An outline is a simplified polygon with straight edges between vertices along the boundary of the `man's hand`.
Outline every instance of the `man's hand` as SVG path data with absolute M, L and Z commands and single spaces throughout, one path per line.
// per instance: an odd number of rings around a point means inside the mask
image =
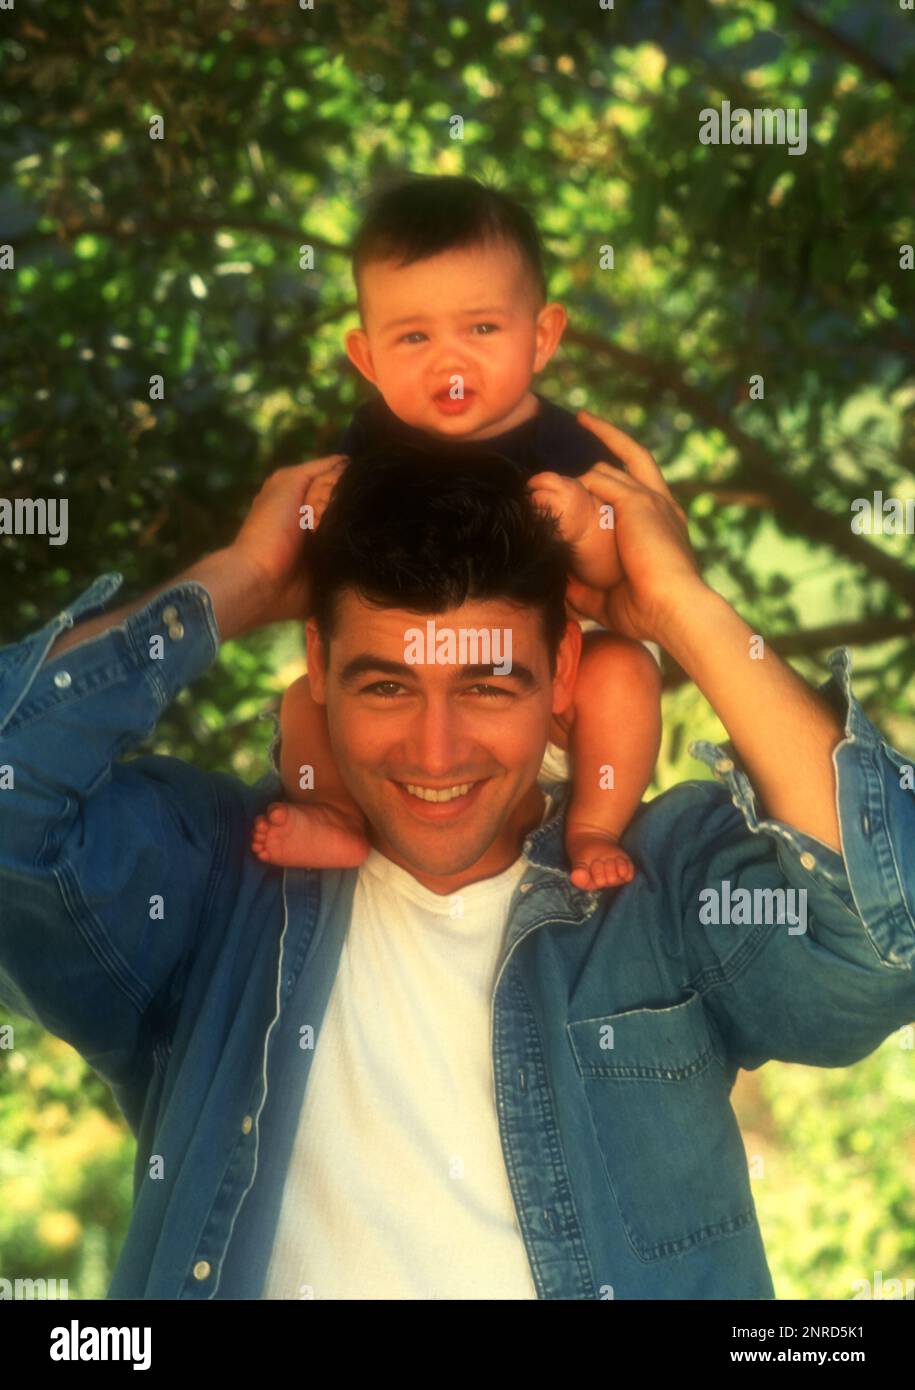
M 253 573 L 270 596 L 271 620 L 304 619 L 310 615 L 311 603 L 304 556 L 308 536 L 317 526 L 347 461 L 346 456 L 337 454 L 298 465 L 280 468 L 267 477 L 252 504 L 251 509 L 229 551 L 236 556 L 241 567 Z
M 333 455 L 304 464 L 279 469 L 265 480 L 233 544 L 208 554 L 178 576 L 156 587 L 137 601 L 79 623 L 56 638 L 47 655 L 47 662 L 120 624 L 164 590 L 182 582 L 196 581 L 209 590 L 221 642 L 226 641 L 280 620 L 309 617 L 312 604 L 303 552 L 309 532 L 301 527 L 302 505 L 313 506 L 315 527 L 318 523 L 346 461 L 344 455 Z
M 706 590 L 689 539 L 686 515 L 674 499 L 650 453 L 620 429 L 582 410 L 576 418 L 606 444 L 625 466 L 625 472 L 606 463 L 598 463 L 578 480 L 599 502 L 613 506 L 614 530 L 602 534 L 614 537 L 622 573 L 620 580 L 604 592 L 597 591 L 586 572 L 574 572 L 567 590 L 568 600 L 577 611 L 628 637 L 665 643 L 665 634 L 674 618 L 674 608 L 680 609 L 694 591 Z

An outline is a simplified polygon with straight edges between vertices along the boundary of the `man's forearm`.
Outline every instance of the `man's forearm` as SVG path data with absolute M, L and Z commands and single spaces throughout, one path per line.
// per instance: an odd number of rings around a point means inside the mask
M 657 639 L 700 688 L 723 723 L 762 804 L 764 815 L 792 826 L 840 852 L 840 842 L 832 752 L 845 733 L 838 714 L 767 645 L 762 660 L 752 657 L 750 643 L 755 633 L 721 596 L 700 582 L 695 589 L 682 596 Z
M 258 628 L 271 620 L 270 605 L 265 582 L 228 546 L 207 555 L 176 577 L 149 591 L 136 601 L 109 612 L 79 623 L 56 640 L 46 658 L 46 662 L 54 659 L 70 648 L 91 639 L 124 622 L 129 616 L 145 607 L 154 596 L 180 583 L 193 580 L 203 585 L 209 591 L 221 640 L 226 641 Z

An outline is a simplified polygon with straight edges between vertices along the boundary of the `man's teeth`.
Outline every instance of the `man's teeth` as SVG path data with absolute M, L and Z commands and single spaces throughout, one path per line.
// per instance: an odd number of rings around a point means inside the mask
M 440 790 L 425 788 L 412 784 L 405 784 L 407 792 L 421 799 L 432 802 L 442 802 L 451 800 L 458 796 L 466 795 L 475 784 L 469 783 L 456 785 L 450 788 Z

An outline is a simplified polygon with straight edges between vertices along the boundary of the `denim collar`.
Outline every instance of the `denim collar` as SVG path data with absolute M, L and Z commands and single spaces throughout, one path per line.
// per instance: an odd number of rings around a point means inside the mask
M 571 790 L 570 783 L 543 783 L 551 802 L 544 822 L 524 839 L 523 852 L 530 867 L 526 870 L 523 882 L 533 889 L 546 890 L 546 896 L 541 899 L 539 893 L 530 897 L 540 899 L 540 907 L 549 915 L 557 914 L 565 917 L 568 912 L 573 920 L 582 920 L 594 913 L 601 891 L 580 889 L 572 883 L 570 877 L 571 864 L 565 849 L 566 814 Z
M 537 867 L 568 873 L 571 867 L 564 847 L 564 830 L 571 784 L 550 782 L 541 785 L 550 800 L 542 823 L 528 834 L 524 840 L 523 851 L 529 862 Z

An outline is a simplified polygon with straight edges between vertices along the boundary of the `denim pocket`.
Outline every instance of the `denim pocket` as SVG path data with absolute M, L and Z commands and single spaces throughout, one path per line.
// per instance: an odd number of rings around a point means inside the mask
M 711 1042 L 700 996 L 692 991 L 684 1002 L 665 1008 L 643 1008 L 566 1024 L 607 1174 L 632 1247 L 640 1258 L 647 1261 L 675 1256 L 705 1242 L 733 1235 L 756 1222 L 742 1138 L 730 1104 L 728 1080 Z

